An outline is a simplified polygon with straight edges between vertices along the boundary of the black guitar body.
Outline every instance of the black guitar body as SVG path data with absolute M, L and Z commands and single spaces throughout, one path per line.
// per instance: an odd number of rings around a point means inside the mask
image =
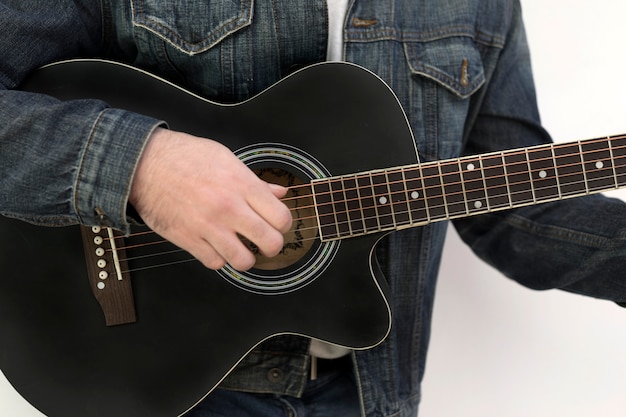
M 391 319 L 389 306 L 385 298 L 386 283 L 371 255 L 381 233 L 329 243 L 315 242 L 306 257 L 274 271 L 252 270 L 242 278 L 235 272 L 216 272 L 205 269 L 199 262 L 182 262 L 180 253 L 160 255 L 159 261 L 170 266 L 143 269 L 141 249 L 127 249 L 137 322 L 107 327 L 88 280 L 80 227 L 46 228 L 0 217 L 0 367 L 11 383 L 29 402 L 50 417 L 178 417 L 207 395 L 252 347 L 271 336 L 286 333 L 304 335 L 358 349 L 376 346 L 388 333 Z M 416 163 L 417 159 L 411 132 L 395 96 L 377 77 L 358 67 L 346 64 L 321 64 L 297 72 L 251 100 L 235 105 L 220 105 L 200 99 L 168 83 L 132 68 L 102 61 L 72 61 L 43 68 L 22 87 L 26 90 L 47 93 L 62 99 L 101 98 L 110 104 L 166 120 L 172 129 L 219 140 L 231 148 L 254 169 L 279 169 L 307 182 L 313 178 Z M 264 282 L 276 278 L 279 282 L 259 287 L 248 283 L 255 276 Z

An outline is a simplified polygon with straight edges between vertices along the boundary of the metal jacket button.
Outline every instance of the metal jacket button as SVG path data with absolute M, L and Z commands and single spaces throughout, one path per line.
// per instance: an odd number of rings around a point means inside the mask
M 284 372 L 279 368 L 273 368 L 268 371 L 267 377 L 270 382 L 274 383 L 278 383 L 282 381 L 284 377 Z

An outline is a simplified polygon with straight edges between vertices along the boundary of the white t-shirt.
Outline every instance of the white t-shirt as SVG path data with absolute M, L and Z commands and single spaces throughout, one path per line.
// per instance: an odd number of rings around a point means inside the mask
M 327 4 L 329 16 L 329 33 L 327 57 L 327 61 L 341 61 L 343 57 L 343 25 L 347 11 L 349 0 L 327 0 Z M 313 356 L 328 359 L 332 359 L 344 356 L 350 352 L 349 349 L 313 339 L 310 348 L 310 354 Z
M 327 0 L 327 4 L 329 16 L 329 32 L 327 58 L 328 61 L 340 61 L 343 57 L 343 25 L 347 11 L 349 0 Z

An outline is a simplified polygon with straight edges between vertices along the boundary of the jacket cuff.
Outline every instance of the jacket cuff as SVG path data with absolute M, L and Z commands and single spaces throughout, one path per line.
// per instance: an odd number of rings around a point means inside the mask
M 106 109 L 100 114 L 91 131 L 87 143 L 84 148 L 78 175 L 74 200 L 75 208 L 82 224 L 110 227 L 129 233 L 130 224 L 127 214 L 128 198 L 137 163 L 148 139 L 157 127 L 164 126 L 165 122 L 149 117 L 119 109 Z

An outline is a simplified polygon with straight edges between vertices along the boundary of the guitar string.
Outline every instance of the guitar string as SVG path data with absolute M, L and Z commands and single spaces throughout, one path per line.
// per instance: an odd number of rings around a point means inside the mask
M 466 214 L 470 214 L 468 209 L 467 211 L 466 209 L 466 213 L 460 213 L 462 212 L 457 213 L 455 213 L 459 215 Z M 480 179 L 472 180 L 474 182 L 482 182 L 482 178 L 478 178 Z M 447 216 L 442 216 L 439 218 L 444 219 L 449 218 L 449 216 L 445 215 Z M 607 177 L 602 177 L 605 178 L 613 178 L 614 176 L 615 175 L 610 175 Z M 557 185 L 553 185 L 549 187 L 543 187 L 546 188 L 553 188 Z M 493 198 L 497 197 L 497 195 L 495 196 L 487 196 L 485 197 Z M 536 188 L 535 191 L 539 191 L 543 188 Z M 435 197 L 441 198 L 444 196 L 442 195 L 439 195 Z M 528 202 L 532 202 L 535 200 L 533 199 L 529 199 Z M 601 179 L 603 178 L 594 178 L 596 181 Z M 398 214 L 404 214 L 408 213 L 408 211 L 404 213 L 395 213 Z M 317 230 L 318 226 L 311 228 Z M 150 244 L 160 243 L 158 242 L 152 242 Z M 610 167 L 608 168 L 603 168 L 606 169 L 611 169 L 614 167 Z M 550 178 L 548 177 L 542 179 L 547 180 Z M 523 190 L 525 191 L 520 191 L 523 192 L 530 192 L 527 190 Z M 411 222 L 406 222 L 406 224 L 411 224 Z M 436 207 L 431 207 L 431 209 L 438 208 Z M 520 164 L 524 164 L 524 162 L 520 162 Z M 528 181 L 524 181 L 524 183 L 530 182 Z M 437 186 L 437 188 L 441 188 L 441 186 Z M 547 160 L 552 159 L 550 158 L 546 158 Z M 458 175 L 458 172 L 453 174 Z M 568 184 L 570 185 L 574 183 L 573 182 Z M 404 201 L 400 202 L 403 203 L 407 203 Z M 581 165 L 578 163 L 574 165 Z M 305 197 L 298 197 L 301 198 L 307 198 Z M 604 189 L 607 187 L 601 187 Z M 400 192 L 404 193 L 404 190 Z M 508 195 L 512 193 L 510 193 L 505 194 Z M 366 232 L 365 228 L 363 232 Z M 582 193 L 580 194 L 586 194 L 584 193 L 580 192 Z M 392 202 L 389 206 L 393 204 Z M 143 232 L 146 233 L 150 233 L 148 232 Z M 574 175 L 578 175 L 580 174 L 576 174 Z M 479 213 L 481 212 L 483 211 L 479 211 Z M 366 220 L 368 219 L 364 219 L 364 221 Z M 317 238 L 313 238 L 311 239 L 315 239 Z M 590 151 L 593 152 L 595 151 Z M 589 161 L 592 162 L 594 161 Z M 562 165 L 561 168 L 563 167 Z M 524 174 L 519 174 L 522 175 Z M 514 185 L 516 184 L 511 184 Z M 302 208 L 297 208 L 300 209 Z M 488 211 L 490 210 L 485 210 Z
M 455 172 L 432 176 L 430 178 L 441 177 L 457 177 L 462 180 L 458 182 L 450 182 L 446 184 L 439 184 L 434 186 L 418 187 L 422 190 L 435 189 L 440 191 L 444 188 L 462 184 L 480 183 L 481 184 L 495 178 L 501 178 L 501 176 L 493 177 L 486 176 L 470 180 L 465 180 L 461 179 L 462 172 Z M 487 199 L 494 199 L 504 196 L 512 196 L 516 194 L 529 193 L 531 189 L 526 189 L 503 194 L 490 195 L 485 192 L 485 186 L 481 186 L 476 189 L 467 189 L 452 193 L 448 193 L 444 192 L 436 195 L 427 196 L 426 199 L 443 198 L 448 198 L 455 195 L 464 195 L 474 192 L 479 192 L 484 194 Z M 547 176 L 544 178 L 540 178 L 532 180 L 526 180 L 518 182 L 509 183 L 507 187 L 512 188 L 521 184 L 528 185 L 537 181 L 556 181 L 557 177 Z M 394 202 L 392 197 L 390 204 L 378 204 L 377 207 L 390 207 L 396 205 L 411 203 L 411 200 L 403 200 Z M 546 187 L 533 187 L 536 192 L 550 189 L 559 188 L 563 186 L 555 183 Z M 404 189 L 396 192 L 384 193 L 391 196 L 404 194 L 410 192 L 412 189 Z M 614 175 L 611 174 L 607 176 L 594 178 L 592 181 L 601 181 L 609 178 L 613 184 Z M 524 176 L 530 173 L 542 171 L 542 168 L 508 175 L 520 175 Z M 621 167 L 617 165 L 611 165 L 607 167 L 597 168 L 596 171 L 617 169 Z M 283 200 L 298 200 L 311 198 L 311 195 L 304 195 L 291 198 L 287 198 Z M 306 217 L 294 217 L 294 221 L 315 219 L 317 216 L 308 216 Z M 334 203 L 347 204 L 359 200 L 353 199 L 345 199 Z M 311 209 L 315 206 L 302 206 L 293 208 L 292 211 Z M 565 184 L 569 186 L 577 184 L 588 184 L 590 180 L 573 182 Z M 579 176 L 583 173 L 571 173 L 558 176 L 562 179 L 569 176 Z M 335 214 L 342 215 L 354 211 L 360 211 L 361 207 L 343 212 L 336 212 Z M 568 166 L 581 165 L 579 162 L 575 164 L 562 165 L 558 168 L 562 169 Z M 443 205 L 429 207 L 429 209 L 440 209 L 445 206 Z M 607 187 L 603 185 L 602 190 L 613 188 L 617 188 L 618 186 Z M 523 165 L 527 165 L 527 162 L 523 161 L 516 164 Z M 504 184 L 499 184 L 500 189 L 507 186 Z M 394 183 L 375 184 L 383 186 Z M 409 211 L 396 213 L 397 214 L 407 214 Z M 373 209 L 375 206 L 369 206 L 365 209 Z M 375 195 L 372 195 L 367 198 L 375 199 Z M 547 171 L 555 167 L 546 167 Z M 591 170 L 586 173 L 591 174 L 595 171 Z M 518 202 L 512 202 L 508 205 L 514 205 Z M 583 195 L 587 192 L 581 192 L 577 194 Z M 398 181 L 395 183 L 403 183 L 406 181 Z M 365 218 L 362 220 L 370 220 L 373 218 Z M 488 169 L 493 168 L 497 166 L 490 166 Z M 533 202 L 533 199 L 529 199 L 528 202 Z M 546 158 L 543 160 L 549 160 L 552 158 Z M 466 198 L 462 202 L 468 202 Z M 455 203 L 462 203 L 459 200 Z M 296 188 L 303 186 L 291 187 Z M 331 203 L 322 203 L 325 204 L 333 204 Z M 308 229 L 300 229 L 301 231 Z M 591 192 L 596 191 L 592 189 Z M 552 195 L 550 197 L 557 197 Z
M 441 183 L 436 185 L 428 186 L 422 185 L 419 189 L 425 192 L 430 189 L 435 189 L 440 190 L 444 187 L 450 187 L 463 184 L 480 183 L 498 178 L 503 178 L 503 176 L 497 176 L 491 177 L 482 175 L 480 178 L 469 180 L 462 180 L 463 170 L 431 175 L 409 180 L 388 181 L 376 184 L 370 184 L 364 187 L 360 186 L 353 188 L 344 188 L 339 192 L 354 191 L 359 189 L 377 187 L 388 187 L 395 184 L 403 184 L 410 181 L 420 181 L 424 182 L 429 179 L 458 176 L 461 181 L 455 182 Z M 563 169 L 567 167 L 582 165 L 582 162 L 578 162 L 554 167 L 554 159 L 559 159 L 586 154 L 601 152 L 608 152 L 609 150 L 600 149 L 574 153 L 537 159 L 530 162 L 535 163 L 542 161 L 552 161 L 553 165 L 543 168 L 539 168 L 506 174 L 505 176 L 524 175 L 552 169 Z M 485 155 L 477 157 L 465 157 L 439 162 L 434 162 L 411 166 L 410 169 L 418 170 L 422 171 L 431 168 L 437 168 L 445 166 L 457 166 L 462 162 L 478 162 L 487 159 Z M 481 168 L 477 168 L 476 172 L 496 169 L 510 167 L 517 165 L 527 167 L 529 161 L 524 160 L 510 164 L 496 165 Z M 505 156 L 520 155 L 526 155 L 527 151 L 521 150 L 516 152 L 504 151 L 489 155 L 489 157 L 500 159 Z M 517 183 L 509 183 L 510 187 L 522 184 L 531 184 L 535 181 L 546 181 L 552 179 L 549 177 L 532 179 L 529 175 L 529 180 L 521 181 Z M 389 169 L 383 172 L 373 171 L 382 176 L 397 173 L 401 173 L 406 172 L 407 167 L 403 168 L 399 168 Z M 285 198 L 282 201 L 286 202 L 312 198 L 313 194 L 309 191 L 309 194 L 301 195 Z M 401 191 L 387 192 L 379 195 L 389 195 L 390 196 L 403 194 L 417 190 L 403 188 Z M 448 197 L 460 194 L 466 194 L 467 190 L 464 192 L 447 193 L 443 192 L 430 198 L 443 197 Z M 310 190 L 312 184 L 305 184 L 291 187 L 290 190 L 301 189 Z M 570 146 L 578 146 L 579 142 L 564 144 L 554 144 L 554 148 Z M 542 145 L 542 149 L 530 149 L 531 152 L 544 151 L 550 150 L 550 145 Z M 293 210 L 303 210 L 315 208 L 315 205 L 297 207 Z M 340 179 L 334 179 L 332 177 L 328 179 L 330 183 L 341 181 L 347 177 L 334 177 Z M 294 217 L 294 221 L 303 220 L 308 220 L 317 216 L 311 216 L 300 218 Z M 563 178 L 572 175 L 582 175 L 582 173 L 572 173 L 557 176 Z M 602 139 L 592 140 L 584 143 L 595 143 L 607 140 L 603 137 Z M 352 199 L 345 199 L 338 201 L 347 203 L 356 200 Z M 473 189 L 469 192 L 480 191 L 486 187 L 479 187 L 475 190 Z M 329 191 L 318 195 L 329 195 L 334 192 Z M 376 198 L 374 193 L 366 198 Z M 397 205 L 411 200 L 401 200 Z M 529 191 L 525 190 L 511 194 L 521 193 Z M 626 146 L 621 146 L 613 149 L 626 148 Z M 616 169 L 621 167 L 611 165 L 611 167 Z M 593 178 L 597 181 L 604 178 Z M 566 185 L 576 184 L 573 181 Z M 604 167 L 596 170 L 608 169 Z M 613 178 L 612 174 L 606 178 Z M 588 163 L 597 161 L 584 161 Z M 333 203 L 323 203 L 319 205 L 329 204 Z M 341 211 L 336 214 L 344 214 Z M 435 207 L 432 208 L 440 208 L 444 206 Z M 534 188 L 536 191 L 541 189 Z M 363 175 L 363 173 L 354 175 Z M 492 197 L 498 197 L 498 195 Z
M 162 262 L 160 263 L 133 269 L 125 272 L 133 272 L 139 270 L 143 270 L 171 265 L 189 262 L 194 262 L 198 260 L 190 256 L 189 258 L 181 260 L 164 263 Z M 148 255 L 144 255 L 139 257 L 134 257 L 127 260 L 133 260 L 141 258 L 154 257 L 162 256 L 166 254 L 181 253 L 186 251 L 180 249 L 176 249 L 174 250 L 164 251 L 159 253 L 157 252 Z M 151 242 L 151 244 L 162 243 L 170 243 L 164 240 L 157 242 Z M 317 237 L 303 240 L 310 240 L 317 239 Z M 440 220 L 448 218 L 447 217 L 443 217 Z M 474 214 L 479 214 L 478 212 Z
M 535 153 L 561 149 L 574 146 L 578 148 L 579 142 L 573 142 L 564 144 L 540 145 L 540 148 L 530 148 L 526 150 L 505 151 L 501 151 L 488 154 L 469 156 L 440 161 L 429 162 L 401 167 L 396 167 L 387 169 L 375 170 L 353 174 L 319 179 L 329 181 L 329 183 L 338 182 L 344 179 L 373 174 L 382 176 L 388 173 L 406 172 L 412 170 L 418 170 L 436 167 L 457 166 L 464 162 L 477 162 L 492 159 L 497 159 L 501 160 L 503 157 L 518 156 L 526 156 Z M 494 169 L 510 167 L 520 165 L 525 167 L 530 163 L 549 161 L 553 162 L 547 169 L 555 168 L 554 163 L 558 159 L 562 159 L 601 152 L 609 152 L 621 149 L 626 149 L 626 145 L 602 149 L 593 149 L 581 152 L 577 151 L 567 154 L 557 155 L 536 159 L 529 161 L 526 160 L 489 166 L 484 169 Z M 438 174 L 422 177 L 419 179 L 427 179 L 438 178 L 442 176 L 458 174 L 460 171 L 443 174 Z M 583 161 L 571 164 L 556 166 L 557 169 L 569 166 L 581 165 L 582 162 L 586 163 L 597 162 L 595 161 Z M 581 141 L 581 145 L 606 141 L 606 139 L 600 139 L 592 141 Z M 310 187 L 310 183 L 292 187 L 291 189 Z M 371 186 L 384 186 L 389 182 L 384 182 L 379 184 L 371 184 Z M 528 170 L 524 170 L 521 174 L 530 172 Z M 619 155 L 626 159 L 626 155 Z M 483 168 L 477 167 L 477 171 Z M 346 188 L 349 191 L 354 189 Z M 626 138 L 624 135 L 620 139 Z M 330 192 L 320 194 L 330 194 Z M 615 157 L 611 159 L 619 159 Z
M 459 165 L 462 161 L 477 162 L 484 160 L 490 157 L 501 158 L 504 156 L 517 155 L 525 155 L 531 152 L 546 151 L 550 151 L 552 147 L 548 145 L 537 149 L 531 149 L 514 152 L 508 151 L 504 151 L 487 155 L 483 155 L 476 157 L 464 157 L 446 161 L 430 163 L 430 167 L 440 167 L 444 165 L 454 166 Z M 484 174 L 479 178 L 468 181 L 464 181 L 461 177 L 463 173 L 461 170 L 453 172 L 431 176 L 431 178 L 441 178 L 447 176 L 457 176 L 462 180 L 457 183 L 452 183 L 444 185 L 440 184 L 432 187 L 419 187 L 425 191 L 427 188 L 436 188 L 444 192 L 429 198 L 445 198 L 455 194 L 466 194 L 467 190 L 451 194 L 445 194 L 444 187 L 446 186 L 457 185 L 462 183 L 475 182 L 483 183 L 488 180 L 496 177 L 485 177 Z M 593 149 L 582 152 L 576 152 L 571 154 L 567 154 L 538 159 L 531 161 L 521 161 L 510 164 L 508 166 L 517 165 L 522 165 L 526 166 L 530 163 L 535 163 L 539 161 L 550 161 L 557 162 L 554 160 L 568 157 L 601 152 L 609 152 L 625 147 L 623 146 L 604 149 Z M 538 168 L 533 170 L 525 170 L 524 172 L 509 174 L 510 175 L 522 175 L 544 170 L 562 169 L 568 165 L 557 166 L 551 165 L 542 169 Z M 592 143 L 590 140 L 583 142 L 577 142 L 553 146 L 563 148 L 570 146 L 575 146 L 580 147 L 580 144 Z M 385 206 L 389 207 L 400 204 L 404 205 L 410 203 L 409 199 L 394 203 L 392 197 L 391 202 L 385 205 L 377 205 L 378 207 Z M 128 246 L 125 248 L 134 248 L 139 246 L 152 245 L 168 242 L 163 240 L 138 245 Z M 580 166 L 596 162 L 595 160 L 589 161 L 582 160 L 574 164 L 568 164 L 571 166 Z M 613 165 L 597 169 L 596 171 L 605 170 L 612 170 L 614 171 L 623 166 Z M 487 169 L 495 169 L 507 166 L 507 164 L 501 166 L 496 165 L 485 167 L 479 167 L 476 171 Z M 403 189 L 399 191 L 386 193 L 384 194 L 391 196 L 395 194 L 407 194 L 410 190 Z M 299 196 L 283 199 L 286 200 L 295 200 L 311 198 L 311 195 Z M 559 186 L 558 182 L 553 185 L 546 187 L 535 188 L 536 192 L 545 189 L 552 189 Z M 594 182 L 609 178 L 613 179 L 615 175 L 614 173 L 605 177 L 592 178 Z M 394 213 L 392 212 L 386 215 L 390 216 L 402 214 L 410 214 L 412 210 L 408 206 L 408 210 L 404 212 Z M 509 184 L 510 187 L 520 184 L 532 184 L 533 180 L 529 179 L 518 183 Z M 403 172 L 403 169 L 389 169 L 383 173 L 387 175 L 390 173 Z M 510 197 L 514 194 L 530 192 L 528 189 L 511 193 L 502 194 Z M 299 186 L 291 187 L 291 189 L 300 188 L 310 188 L 310 184 L 307 184 Z M 382 184 L 372 184 L 368 187 L 388 185 L 394 183 L 387 182 Z M 494 199 L 499 195 L 492 196 L 485 192 L 484 194 L 485 198 Z M 468 207 L 464 213 L 460 212 L 454 214 L 458 215 L 471 214 Z M 533 181 L 542 180 L 547 181 L 553 178 L 549 176 L 544 178 L 536 179 Z M 293 220 L 305 220 L 315 218 L 315 215 L 303 218 Z M 475 214 L 491 211 L 487 208 L 484 210 L 478 210 Z M 182 249 L 169 251 L 166 253 L 184 252 Z M 479 187 L 478 190 L 470 190 L 470 192 L 476 191 L 480 192 L 484 190 L 484 187 Z M 443 206 L 432 206 L 429 210 L 439 209 Z M 566 174 L 565 176 L 569 175 L 583 175 L 584 171 L 580 173 Z M 363 232 L 358 234 L 370 233 L 366 229 L 364 224 Z M 160 256 L 156 253 L 144 256 L 142 257 Z M 413 223 L 411 221 L 404 222 L 400 225 L 408 225 Z M 607 141 L 604 138 L 593 141 L 595 143 L 602 141 Z M 307 207 L 297 207 L 293 210 L 303 210 Z M 140 234 L 150 234 L 155 232 L 148 231 L 139 233 Z M 419 169 L 424 167 L 416 165 L 411 169 Z M 583 180 L 576 183 L 589 183 L 589 180 Z M 307 229 L 317 230 L 319 226 L 315 226 Z M 304 241 L 317 239 L 317 237 L 313 238 L 305 238 Z M 530 203 L 534 202 L 536 199 L 534 198 L 527 201 Z M 451 217 L 447 215 L 439 219 L 446 219 Z M 602 190 L 613 187 L 602 186 Z M 358 219 L 364 222 L 369 218 Z M 347 207 L 348 200 L 340 202 L 346 204 Z M 348 222 L 354 222 L 350 219 L 348 213 Z M 566 185 L 572 185 L 576 182 L 571 182 Z M 617 159 L 612 157 L 602 159 Z M 403 180 L 398 183 L 404 183 L 407 182 Z M 587 192 L 580 192 L 581 196 Z M 361 211 L 361 207 L 352 211 L 356 210 Z M 467 199 L 462 200 L 467 204 Z M 130 236 L 137 236 L 138 234 L 133 234 Z M 427 178 L 425 177 L 421 180 L 423 181 Z M 557 180 L 556 176 L 552 179 Z M 307 230 L 302 228 L 300 231 Z M 588 171 L 589 174 L 594 171 Z M 564 176 L 559 175 L 562 179 Z M 338 214 L 346 214 L 344 213 L 335 213 Z M 373 194 L 370 198 L 374 198 Z M 589 190 L 593 192 L 596 190 Z M 389 226 L 396 226 L 395 224 Z M 333 180 L 331 177 L 329 180 Z M 458 202 L 460 205 L 462 202 Z M 373 206 L 368 208 L 373 208 Z
M 198 260 L 190 255 L 189 258 L 165 263 L 162 262 L 151 265 L 135 268 L 126 271 L 122 271 L 122 273 L 129 273 L 141 270 L 145 270 L 190 262 L 197 262 Z M 159 257 L 167 254 L 182 253 L 187 253 L 182 249 L 176 249 L 165 251 L 152 253 L 147 255 L 136 257 L 127 258 L 126 261 L 131 261 L 143 258 L 154 257 Z M 480 214 L 493 210 L 484 210 L 471 213 L 459 213 L 460 218 L 472 214 Z M 454 216 L 445 215 L 429 221 L 444 220 L 454 218 Z M 166 240 L 160 240 L 162 241 L 150 242 L 149 245 L 170 243 Z M 303 239 L 302 242 L 319 239 L 317 235 L 316 237 Z M 362 234 L 379 231 L 384 231 L 384 228 L 379 228 L 376 230 L 370 231 L 366 231 Z M 317 226 L 309 228 L 317 231 L 318 227 Z M 397 225 L 390 226 L 391 230 L 395 229 Z M 135 245 L 131 247 L 146 246 L 145 245 Z M 412 223 L 408 221 L 407 225 L 411 224 L 415 224 L 419 222 Z M 532 203 L 532 198 L 527 202 Z M 350 237 L 350 235 L 345 236 L 339 236 L 342 237 Z M 609 176 L 604 178 L 609 178 L 613 176 Z
M 425 168 L 437 167 L 456 166 L 463 162 L 476 162 L 491 159 L 502 159 L 503 157 L 518 156 L 525 156 L 529 154 L 561 149 L 574 146 L 578 148 L 579 142 L 563 144 L 542 145 L 538 148 L 530 148 L 526 150 L 502 151 L 487 154 L 468 156 L 440 161 L 429 162 L 401 167 L 396 167 L 387 169 L 375 170 L 353 174 L 319 179 L 329 181 L 329 183 L 338 182 L 346 178 L 351 178 L 363 175 L 375 174 L 381 176 L 387 173 L 402 172 L 409 170 L 419 170 Z M 519 161 L 497 165 L 488 166 L 487 169 L 492 169 L 503 168 L 519 165 L 526 166 L 530 163 L 548 161 L 552 161 L 600 152 L 608 152 L 622 149 L 626 149 L 626 145 L 602 149 L 593 149 L 581 152 L 577 151 L 567 154 L 551 156 L 537 159 Z M 572 166 L 581 165 L 582 162 L 586 163 L 597 162 L 596 161 L 583 161 L 572 164 L 557 166 L 555 168 L 562 168 L 568 166 Z M 606 139 L 600 139 L 587 142 L 586 141 L 580 142 L 581 145 L 606 141 Z M 437 178 L 447 174 L 436 174 L 431 176 L 421 177 L 422 179 Z M 304 184 L 290 188 L 300 188 L 309 187 L 310 184 Z M 372 186 L 385 185 L 386 183 L 372 184 Z M 544 169 L 550 169 L 555 167 L 553 163 L 550 167 Z M 620 156 L 626 159 L 626 154 Z M 626 136 L 618 137 L 623 140 Z M 521 173 L 528 173 L 528 169 Z M 450 176 L 458 172 L 451 172 Z M 477 171 L 482 168 L 477 167 Z M 321 194 L 329 194 L 330 192 Z

